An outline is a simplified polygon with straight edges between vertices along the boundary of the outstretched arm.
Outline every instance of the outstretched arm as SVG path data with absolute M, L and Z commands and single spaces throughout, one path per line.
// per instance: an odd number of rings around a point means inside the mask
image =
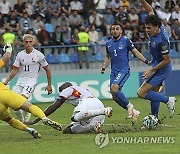
M 58 97 L 60 98 L 56 99 L 56 101 L 52 104 L 47 107 L 44 112 L 46 116 L 49 116 L 50 115 L 58 109 L 66 100 L 64 97 Z M 24 124 L 31 125 L 38 123 L 37 122 L 41 120 L 42 119 L 36 118 L 35 120 L 28 122 L 27 122 Z
M 140 0 L 144 8 L 147 10 L 148 14 L 154 14 L 153 8 L 152 8 L 150 4 L 145 1 L 147 0 Z
M 152 63 L 146 59 L 135 47 L 132 51 L 133 54 L 140 60 L 146 64 L 149 65 Z

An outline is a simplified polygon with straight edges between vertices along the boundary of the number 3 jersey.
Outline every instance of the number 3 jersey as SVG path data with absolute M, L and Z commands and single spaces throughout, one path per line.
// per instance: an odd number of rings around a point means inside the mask
M 16 85 L 24 86 L 29 85 L 35 86 L 37 84 L 37 80 L 39 75 L 40 67 L 41 66 L 43 67 L 48 65 L 47 61 L 45 60 L 45 56 L 39 51 L 35 49 L 33 49 L 33 50 L 30 54 L 26 53 L 26 50 L 24 50 L 18 53 L 16 57 L 15 61 L 13 65 L 13 67 L 16 67 L 20 69 L 18 80 Z
M 114 72 L 125 71 L 125 72 L 130 70 L 129 63 L 129 51 L 131 51 L 135 48 L 131 40 L 124 36 L 123 35 L 120 39 L 116 40 L 113 39 L 113 38 L 108 41 L 107 40 L 106 47 L 106 52 L 109 53 L 111 61 L 111 72 Z

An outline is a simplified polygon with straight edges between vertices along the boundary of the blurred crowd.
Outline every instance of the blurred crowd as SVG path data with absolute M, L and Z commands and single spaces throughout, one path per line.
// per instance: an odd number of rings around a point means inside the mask
M 17 48 L 22 46 L 22 38 L 23 34 L 28 33 L 33 34 L 36 41 L 35 47 L 36 46 L 63 45 L 76 44 L 78 43 L 78 34 L 81 30 L 81 29 L 89 35 L 89 43 L 93 45 L 97 44 L 99 40 L 99 32 L 101 32 L 103 37 L 110 37 L 110 25 L 116 21 L 122 26 L 124 34 L 134 42 L 144 42 L 148 40 L 145 31 L 144 24 L 147 14 L 146 10 L 140 4 L 139 0 L 133 1 L 135 0 L 23 0 L 17 0 L 17 3 L 13 6 L 10 5 L 10 1 L 6 0 L 1 0 L 0 5 L 0 45 L 1 47 L 9 41 Z M 156 13 L 162 20 L 162 22 L 171 40 L 180 40 L 180 0 L 163 0 L 164 5 L 157 0 L 147 0 L 152 6 Z M 175 42 L 175 50 L 178 51 L 178 44 Z M 141 51 L 141 44 L 135 46 Z M 93 52 L 96 52 L 95 47 Z

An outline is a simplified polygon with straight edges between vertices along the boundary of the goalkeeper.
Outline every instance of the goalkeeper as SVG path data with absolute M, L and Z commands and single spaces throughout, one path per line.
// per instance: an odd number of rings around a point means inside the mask
M 21 109 L 31 113 L 41 119 L 42 119 L 44 124 L 52 127 L 57 130 L 61 130 L 62 128 L 60 124 L 51 120 L 46 117 L 44 113 L 40 108 L 36 106 L 31 104 L 28 100 L 19 94 L 16 93 L 9 89 L 1 82 L 0 83 L 0 120 L 2 120 L 6 122 L 13 127 L 29 133 L 35 138 L 40 138 L 41 136 L 35 129 L 31 128 L 30 128 L 25 125 L 20 121 L 14 118 L 10 115 L 10 111 L 9 108 L 16 110 Z M 4 46 L 3 50 L 4 54 L 0 60 L 0 68 L 2 68 L 8 61 L 11 56 L 12 52 L 12 48 L 10 43 L 8 43 Z

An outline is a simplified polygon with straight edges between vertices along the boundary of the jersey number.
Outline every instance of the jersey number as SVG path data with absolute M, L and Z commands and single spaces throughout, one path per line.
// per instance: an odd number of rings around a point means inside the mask
M 30 94 L 32 92 L 33 88 L 28 86 L 26 89 L 26 92 L 27 90 Z
M 30 71 L 30 66 L 28 65 L 24 65 L 24 71 Z

